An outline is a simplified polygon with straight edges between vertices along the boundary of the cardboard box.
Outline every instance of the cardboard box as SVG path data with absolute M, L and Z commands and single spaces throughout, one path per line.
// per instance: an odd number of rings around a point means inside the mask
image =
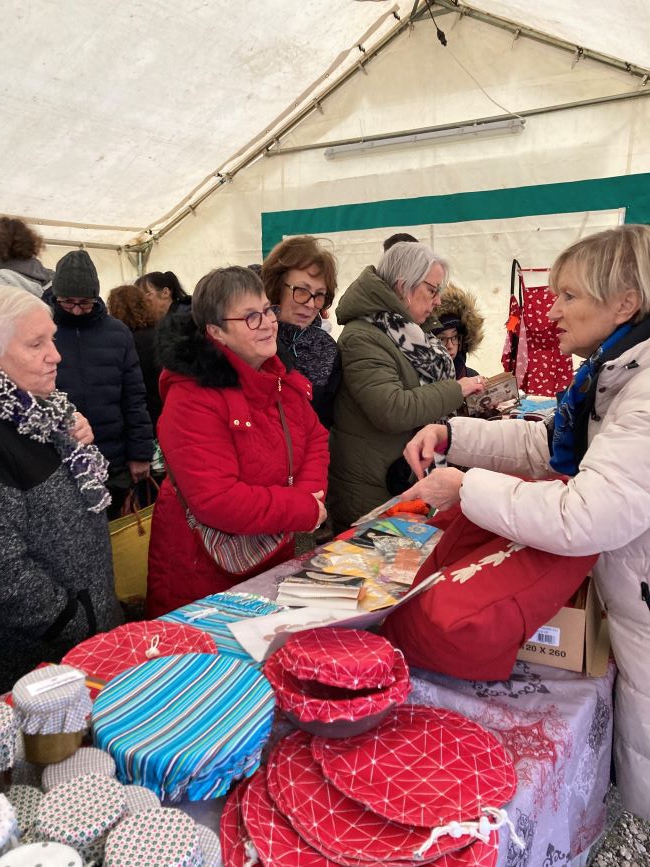
M 517 659 L 575 671 L 584 671 L 588 676 L 599 677 L 604 676 L 607 670 L 610 647 L 608 623 L 602 613 L 600 601 L 592 580 L 588 578 L 574 598 L 573 603 L 562 608 L 552 619 L 525 642 L 517 655 Z

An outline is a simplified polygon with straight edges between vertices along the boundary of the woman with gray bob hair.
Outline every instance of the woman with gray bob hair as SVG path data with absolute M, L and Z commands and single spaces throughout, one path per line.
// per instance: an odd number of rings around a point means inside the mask
M 369 265 L 345 292 L 336 310 L 337 321 L 344 326 L 339 342 L 343 369 L 343 382 L 336 399 L 331 433 L 330 510 L 337 531 L 348 526 L 361 515 L 408 487 L 411 472 L 402 457 L 403 448 L 419 427 L 434 420 L 444 419 L 459 408 L 467 395 L 484 390 L 483 379 L 477 376 L 456 380 L 454 364 L 446 349 L 432 332 L 441 326 L 435 314 L 448 279 L 448 264 L 428 247 L 418 242 L 398 242 L 388 249 L 376 268 Z
M 80 429 L 74 406 L 54 387 L 60 356 L 54 342 L 55 328 L 50 307 L 23 288 L 0 286 L 0 572 L 0 607 L 3 613 L 0 625 L 0 692 L 8 691 L 16 680 L 43 661 L 58 661 L 73 646 L 99 631 L 107 631 L 119 623 L 120 615 L 113 588 L 112 559 L 105 510 L 111 498 L 103 484 L 107 476 L 107 463 L 94 445 L 89 444 L 93 436 L 84 418 Z

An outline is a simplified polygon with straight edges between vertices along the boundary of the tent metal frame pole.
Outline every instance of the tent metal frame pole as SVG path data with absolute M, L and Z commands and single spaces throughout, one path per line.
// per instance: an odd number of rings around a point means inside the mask
M 316 110 L 320 109 L 325 100 L 337 91 L 351 78 L 361 71 L 388 46 L 405 31 L 424 21 L 429 21 L 429 9 L 435 18 L 452 13 L 475 18 L 488 24 L 508 31 L 517 37 L 524 37 L 550 45 L 573 54 L 577 59 L 588 58 L 640 78 L 644 86 L 650 77 L 650 70 L 608 56 L 497 17 L 451 0 L 435 0 L 435 4 L 426 2 L 420 9 L 417 0 L 409 17 L 400 21 L 396 27 L 363 56 L 363 60 L 346 71 L 318 97 L 317 106 L 313 103 L 307 106 L 266 139 L 232 168 L 225 171 L 225 167 L 213 174 L 217 175 L 223 170 L 223 176 L 159 228 L 154 230 L 155 223 L 145 230 L 154 241 L 161 239 L 188 216 L 195 213 L 196 208 L 237 174 L 262 156 L 270 156 L 324 148 L 335 144 L 356 141 L 351 139 L 345 141 L 283 149 L 278 147 L 279 140 L 290 132 Z M 633 92 L 589 100 L 579 103 L 570 103 L 490 118 L 483 118 L 482 121 L 502 119 L 511 116 L 523 117 L 633 98 L 649 94 L 650 90 Z M 476 122 L 464 120 L 464 124 Z
M 322 150 L 331 147 L 352 144 L 360 144 L 371 141 L 381 141 L 400 136 L 413 136 L 437 131 L 452 130 L 464 127 L 489 123 L 502 120 L 532 117 L 572 110 L 598 105 L 646 97 L 650 96 L 650 89 L 642 91 L 635 91 L 601 97 L 592 98 L 505 114 L 471 119 L 448 124 L 411 129 L 358 137 L 295 146 L 270 150 L 266 152 L 265 157 L 283 156 L 307 151 Z

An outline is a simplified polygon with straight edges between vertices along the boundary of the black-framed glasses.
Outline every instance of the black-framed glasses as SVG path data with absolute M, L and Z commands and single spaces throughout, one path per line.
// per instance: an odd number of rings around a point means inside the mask
M 460 342 L 460 335 L 453 335 L 444 337 L 439 335 L 439 340 L 445 345 L 457 346 Z
M 250 313 L 246 316 L 242 317 L 224 317 L 221 321 L 244 321 L 249 329 L 256 330 L 261 327 L 264 317 L 271 317 L 271 322 L 277 321 L 280 313 L 280 307 L 277 305 L 271 305 L 261 312 L 255 311 Z
M 89 299 L 81 301 L 73 301 L 72 299 L 64 298 L 56 298 L 57 303 L 65 310 L 70 312 L 77 308 L 83 312 L 90 312 L 94 307 L 96 303 L 96 299 Z
M 313 293 L 307 288 L 290 284 L 285 284 L 286 287 L 291 289 L 293 300 L 304 305 L 308 304 L 310 300 L 313 300 L 315 309 L 320 310 L 326 305 L 327 299 L 327 292 L 319 292 Z

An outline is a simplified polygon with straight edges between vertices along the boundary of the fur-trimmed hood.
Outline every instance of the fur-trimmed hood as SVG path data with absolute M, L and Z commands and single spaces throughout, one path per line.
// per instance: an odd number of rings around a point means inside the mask
M 443 330 L 453 325 L 457 327 L 459 332 L 463 337 L 463 353 L 470 354 L 477 350 L 484 338 L 484 326 L 485 318 L 479 311 L 477 298 L 473 293 L 466 291 L 450 282 L 442 294 L 442 303 L 436 312 L 442 326 L 435 331 Z
M 214 388 L 235 387 L 240 383 L 237 372 L 216 345 L 201 333 L 189 313 L 180 313 L 175 315 L 166 317 L 161 321 L 156 334 L 156 353 L 161 366 L 171 372 L 195 379 L 203 387 Z

